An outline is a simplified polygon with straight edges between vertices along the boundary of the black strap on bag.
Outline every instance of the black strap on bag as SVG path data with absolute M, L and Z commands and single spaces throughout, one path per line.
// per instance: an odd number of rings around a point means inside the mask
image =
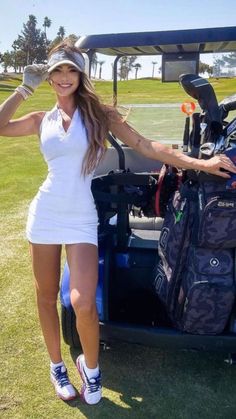
M 95 200 L 100 202 L 121 203 L 135 205 L 139 205 L 145 202 L 151 189 L 154 188 L 157 182 L 153 176 L 146 174 L 134 174 L 130 172 L 123 172 L 121 173 L 111 173 L 107 175 L 102 176 L 93 180 L 92 190 Z M 118 188 L 116 192 L 112 192 L 111 187 L 116 185 Z
M 129 213 L 132 207 L 140 207 L 144 212 L 148 210 L 148 203 L 152 194 L 154 195 L 156 188 L 157 180 L 149 174 L 137 174 L 127 171 L 120 171 L 118 172 L 112 172 L 107 175 L 101 176 L 93 179 L 92 186 L 93 195 L 97 206 L 100 228 L 102 230 L 109 228 L 109 220 L 111 216 L 117 214 L 116 235 L 117 233 L 117 248 L 124 249 L 127 245 L 127 240 L 130 233 L 129 222 Z

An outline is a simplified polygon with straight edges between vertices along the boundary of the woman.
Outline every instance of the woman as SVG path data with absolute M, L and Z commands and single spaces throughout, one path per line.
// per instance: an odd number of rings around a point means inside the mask
M 40 147 L 48 166 L 48 175 L 30 205 L 27 223 L 26 234 L 29 242 L 36 287 L 37 302 L 40 322 L 50 359 L 50 376 L 58 396 L 65 401 L 77 397 L 76 390 L 70 382 L 61 355 L 59 321 L 56 303 L 59 289 L 61 249 L 64 244 L 70 271 L 71 302 L 76 315 L 77 327 L 83 352 L 75 361 L 83 382 L 81 394 L 87 404 L 97 404 L 102 397 L 101 376 L 98 364 L 99 342 L 99 325 L 95 298 L 97 282 L 98 261 L 97 242 L 97 214 L 91 191 L 91 182 L 96 165 L 105 153 L 105 139 L 109 129 L 126 144 L 147 157 L 154 158 L 174 166 L 206 171 L 226 178 L 230 177 L 223 169 L 236 173 L 236 168 L 226 156 L 221 155 L 208 160 L 196 160 L 161 144 L 146 139 L 124 122 L 116 110 L 100 103 L 84 71 L 85 65 L 83 57 L 77 48 L 66 41 L 52 50 L 49 56 L 48 65 L 32 65 L 25 68 L 22 85 L 17 87 L 15 92 L 0 107 L 0 136 L 23 136 L 35 134 L 40 137 Z M 56 95 L 56 106 L 50 111 L 42 111 L 30 113 L 18 119 L 11 119 L 22 102 L 30 96 L 42 81 L 47 78 Z

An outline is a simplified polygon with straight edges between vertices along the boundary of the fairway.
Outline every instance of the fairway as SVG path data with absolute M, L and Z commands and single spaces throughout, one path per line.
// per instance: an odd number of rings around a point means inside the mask
M 234 419 L 236 415 L 236 368 L 222 362 L 226 354 L 189 351 L 176 351 L 174 347 L 166 350 L 123 343 L 114 344 L 108 352 L 101 351 L 100 365 L 103 373 L 104 399 L 98 406 L 90 407 L 83 404 L 79 399 L 69 403 L 65 403 L 57 399 L 49 379 L 49 362 L 43 341 L 38 321 L 28 245 L 25 239 L 25 224 L 29 204 L 46 175 L 46 166 L 41 156 L 37 136 L 25 138 L 0 138 L 1 161 L 0 170 L 1 181 L 0 188 L 0 300 L 1 338 L 0 355 L 1 359 L 0 388 L 0 418 L 5 419 L 70 419 L 74 418 L 105 419 L 123 419 L 127 418 L 148 419 Z M 128 98 L 119 104 L 135 104 L 161 104 L 162 106 L 134 107 L 129 111 L 128 121 L 147 137 L 172 143 L 182 138 L 185 116 L 180 110 L 180 103 L 187 97 L 181 93 L 177 83 L 165 85 L 158 84 L 158 93 L 162 99 L 157 99 L 156 86 L 157 81 L 136 81 L 139 83 L 122 82 L 122 97 L 125 97 L 125 90 L 129 91 Z M 45 82 L 30 100 L 23 103 L 16 115 L 39 109 L 50 109 L 54 103 L 54 95 Z M 62 351 L 72 381 L 78 390 L 81 384 L 74 362 L 79 351 L 69 349 L 62 341 Z M 219 88 L 219 98 L 234 93 L 235 80 L 217 81 L 213 81 Z M 7 87 L 0 85 L 0 104 L 20 81 L 7 81 Z M 102 98 L 107 99 L 109 82 L 99 83 L 95 83 Z M 141 93 L 148 84 L 148 97 Z
M 159 106 L 151 105 L 145 105 L 140 104 L 138 107 L 130 105 L 130 107 L 126 106 L 129 110 L 128 117 L 128 122 L 137 130 L 149 139 L 157 140 L 163 143 L 173 144 L 181 142 L 185 123 L 185 115 L 181 112 L 180 107 L 181 104 L 163 104 Z
M 124 109 L 128 110 L 128 117 L 127 121 L 138 131 L 151 140 L 157 140 L 162 143 L 167 144 L 177 144 L 181 147 L 183 139 L 183 135 L 186 115 L 181 110 L 181 103 L 171 104 L 171 103 L 155 105 L 151 104 L 128 105 L 124 105 Z M 236 115 L 236 111 L 230 113 L 229 120 L 232 120 Z M 200 112 L 199 106 L 196 107 L 196 112 Z

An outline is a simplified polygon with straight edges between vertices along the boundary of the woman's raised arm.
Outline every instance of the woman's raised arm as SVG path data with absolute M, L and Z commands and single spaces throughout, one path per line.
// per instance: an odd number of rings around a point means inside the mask
M 38 86 L 47 76 L 47 66 L 43 65 L 29 65 L 24 69 L 23 78 L 23 84 L 17 87 L 14 93 L 0 105 L 0 135 L 5 136 L 22 136 L 27 135 L 38 134 L 39 125 L 44 113 L 45 112 L 33 112 L 26 115 L 18 119 L 11 120 L 20 105 L 23 101 L 33 94 L 34 91 Z
M 44 113 L 42 112 L 36 112 L 30 113 L 20 118 L 16 119 L 11 119 L 14 114 L 23 100 L 22 96 L 18 92 L 14 92 L 0 107 L 0 136 L 14 137 L 38 134 L 39 125 Z

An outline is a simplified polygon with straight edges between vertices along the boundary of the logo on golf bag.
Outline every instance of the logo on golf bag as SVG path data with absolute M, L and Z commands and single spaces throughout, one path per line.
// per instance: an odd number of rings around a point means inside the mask
M 219 262 L 218 258 L 215 257 L 210 259 L 210 263 L 211 267 L 215 267 L 214 268 L 219 266 L 220 262 Z
M 218 207 L 230 208 L 234 208 L 235 206 L 235 205 L 234 201 L 226 201 L 228 202 L 224 201 L 218 201 L 217 206 L 218 204 Z

